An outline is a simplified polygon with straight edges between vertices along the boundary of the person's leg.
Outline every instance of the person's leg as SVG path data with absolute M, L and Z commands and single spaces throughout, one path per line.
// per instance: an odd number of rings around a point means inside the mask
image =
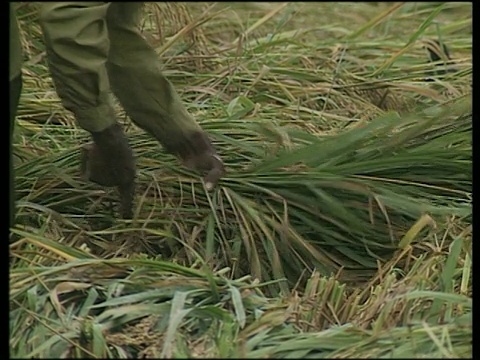
M 79 125 L 92 134 L 93 142 L 88 151 L 83 153 L 82 162 L 82 169 L 89 180 L 105 186 L 118 186 L 121 193 L 128 188 L 128 201 L 124 201 L 124 196 L 121 194 L 123 217 L 131 217 L 131 201 L 135 187 L 136 168 L 133 152 L 121 127 L 117 122 L 112 102 L 109 79 L 106 67 L 110 44 L 106 22 L 107 10 L 111 4 L 106 2 L 50 2 L 42 4 L 40 22 L 45 40 L 49 67 L 56 90 L 65 108 L 73 112 Z
M 107 61 L 110 46 L 106 21 L 106 14 L 110 3 L 100 2 L 47 2 L 41 4 L 40 17 L 40 23 L 44 37 L 49 68 L 56 91 L 64 107 L 73 112 L 78 123 L 82 128 L 90 132 L 100 132 L 117 123 L 111 99 L 109 79 L 105 65 Z
M 171 83 L 163 75 L 161 71 L 161 65 L 157 55 L 142 36 L 138 28 L 139 16 L 144 4 L 135 2 L 112 3 L 107 12 L 107 24 L 109 32 L 110 48 L 107 64 L 107 70 L 112 90 L 133 122 L 156 138 L 167 151 L 181 158 L 186 166 L 207 173 L 206 180 L 210 187 L 214 185 L 224 173 L 223 163 L 217 155 L 207 135 L 188 112 Z

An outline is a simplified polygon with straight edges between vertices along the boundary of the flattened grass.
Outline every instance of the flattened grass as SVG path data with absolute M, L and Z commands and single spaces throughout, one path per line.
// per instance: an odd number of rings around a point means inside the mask
M 183 168 L 153 140 L 130 123 L 118 108 L 138 160 L 139 182 L 134 221 L 117 219 L 115 192 L 84 183 L 78 176 L 78 148 L 88 138 L 61 105 L 52 88 L 33 4 L 21 4 L 18 9 L 26 57 L 25 78 L 15 143 L 19 226 L 13 230 L 18 240 L 11 244 L 10 319 L 10 351 L 12 357 L 397 357 L 471 357 L 471 3 L 306 3 L 150 4 L 142 27 L 148 40 L 161 52 L 165 72 L 181 93 L 188 108 L 211 135 L 227 165 L 228 174 L 215 192 L 208 194 L 198 177 Z M 453 60 L 429 63 L 423 44 L 433 38 L 447 44 Z

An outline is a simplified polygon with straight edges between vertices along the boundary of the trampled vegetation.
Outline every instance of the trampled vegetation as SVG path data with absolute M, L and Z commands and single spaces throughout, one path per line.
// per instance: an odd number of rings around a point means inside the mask
M 19 3 L 18 12 L 25 55 L 23 91 L 19 109 L 15 140 L 18 222 L 10 248 L 10 357 L 138 358 L 171 357 L 450 358 L 472 357 L 471 209 L 472 177 L 472 4 L 461 3 L 148 3 L 141 29 L 162 58 L 166 76 L 175 84 L 189 110 L 211 135 L 229 171 L 216 190 L 208 193 L 199 177 L 185 168 L 118 110 L 138 161 L 138 186 L 133 221 L 118 218 L 116 191 L 84 182 L 78 175 L 80 145 L 88 140 L 88 134 L 77 127 L 71 114 L 64 110 L 53 89 L 34 3 Z M 438 44 L 448 46 L 449 58 Z

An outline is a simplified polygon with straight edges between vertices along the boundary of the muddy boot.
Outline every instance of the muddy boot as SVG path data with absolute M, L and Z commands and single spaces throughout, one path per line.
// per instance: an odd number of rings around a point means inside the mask
M 121 212 L 123 218 L 131 218 L 133 215 L 132 211 L 135 186 L 135 179 L 136 173 L 135 162 L 132 151 L 124 134 L 119 124 L 116 124 L 103 131 L 94 133 L 92 135 L 94 142 L 84 145 L 81 150 L 81 173 L 83 177 L 102 186 L 113 187 L 117 187 L 120 194 Z
M 175 151 L 186 167 L 199 172 L 203 175 L 207 190 L 212 190 L 217 184 L 221 177 L 223 177 L 226 173 L 223 162 L 215 150 L 206 133 L 199 131 L 195 131 L 190 134 L 188 141 L 182 146 L 176 145 Z

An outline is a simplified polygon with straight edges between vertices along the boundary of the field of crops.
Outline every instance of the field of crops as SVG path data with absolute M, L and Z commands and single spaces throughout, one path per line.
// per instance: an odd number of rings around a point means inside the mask
M 10 244 L 10 356 L 14 358 L 241 358 L 472 358 L 472 3 L 423 3 L 273 3 L 174 3 L 147 3 L 140 29 L 162 59 L 165 74 L 177 89 L 188 110 L 211 136 L 228 172 L 214 191 L 208 192 L 200 177 L 164 151 L 158 142 L 132 123 L 119 104 L 117 110 L 137 159 L 138 177 L 133 221 L 119 218 L 116 191 L 83 181 L 79 174 L 79 147 L 90 139 L 57 98 L 48 70 L 36 3 L 16 4 L 25 58 L 23 70 L 24 85 L 18 112 L 14 144 L 17 203 L 17 221 Z

